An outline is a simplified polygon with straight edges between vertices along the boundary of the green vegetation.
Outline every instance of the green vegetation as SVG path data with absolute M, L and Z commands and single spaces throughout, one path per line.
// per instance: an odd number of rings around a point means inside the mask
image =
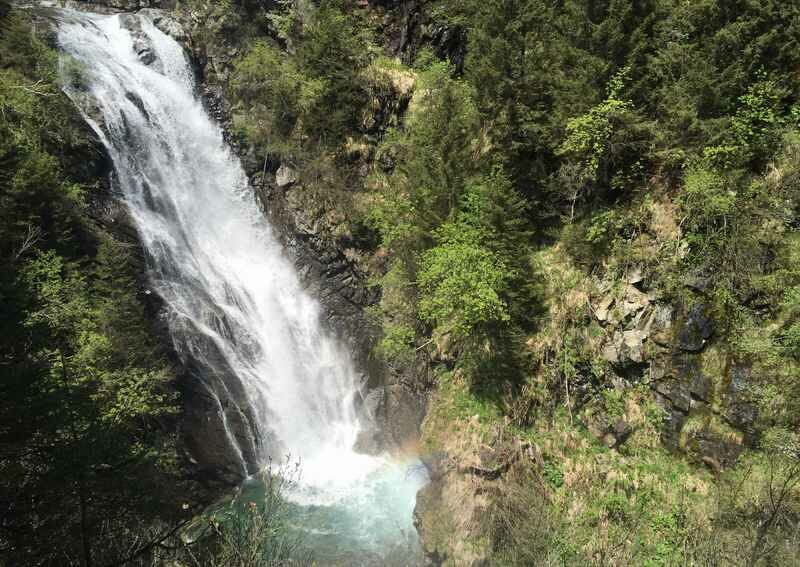
M 76 111 L 57 86 L 57 55 L 32 35 L 30 21 L 21 12 L 0 8 L 0 327 L 0 417 L 0 486 L 4 520 L 0 529 L 0 565 L 105 564 L 138 553 L 182 521 L 194 503 L 189 484 L 180 478 L 173 420 L 178 409 L 173 370 L 151 332 L 136 279 L 141 270 L 134 247 L 115 240 L 89 218 L 88 203 L 102 172 L 102 157 Z
M 343 142 L 346 134 L 358 127 L 361 107 L 367 103 L 367 93 L 358 77 L 371 59 L 368 47 L 368 36 L 357 12 L 353 13 L 342 0 L 325 0 L 318 7 L 309 2 L 284 3 L 281 11 L 269 15 L 269 21 L 276 37 L 273 41 L 259 38 L 236 65 L 232 85 L 234 96 L 244 104 L 245 120 L 243 126 L 246 135 L 256 143 L 265 144 L 266 149 L 279 152 L 283 150 L 289 155 L 307 145 L 337 146 Z M 281 49 L 281 45 L 292 46 L 291 57 Z
M 232 104 L 234 126 L 267 184 L 278 163 L 294 167 L 300 180 L 284 191 L 323 239 L 346 251 L 382 294 L 369 313 L 383 331 L 373 354 L 405 376 L 426 365 L 438 384 L 422 434 L 425 449 L 471 463 L 487 446 L 514 438 L 542 458 L 523 471 L 513 471 L 479 494 L 490 519 L 478 529 L 437 517 L 442 538 L 469 537 L 470 554 L 483 549 L 493 564 L 779 565 L 794 561 L 800 504 L 800 239 L 797 234 L 800 203 L 800 7 L 782 0 L 563 0 L 436 0 L 415 8 L 413 25 L 392 5 L 348 0 L 249 2 L 191 0 L 197 44 L 228 55 L 207 68 L 209 79 L 223 83 Z M 140 488 L 175 465 L 167 426 L 175 409 L 170 368 L 150 337 L 135 285 L 132 251 L 92 224 L 86 211 L 94 177 L 75 165 L 81 152 L 90 152 L 67 101 L 57 93 L 53 52 L 30 36 L 25 18 L 3 7 L 0 52 L 0 299 L 3 303 L 3 440 L 18 459 L 3 461 L 17 520 L 1 534 L 21 560 L 44 557 L 53 548 L 36 539 L 57 534 L 72 559 L 95 549 L 102 530 L 128 531 L 130 517 L 148 518 Z M 218 540 L 242 542 L 266 527 L 258 521 Z M 129 482 L 112 492 L 107 466 Z
M 236 66 L 234 95 L 245 102 L 246 136 L 258 146 L 294 161 L 318 162 L 330 155 L 358 191 L 309 198 L 327 209 L 344 210 L 349 226 L 373 234 L 358 241 L 382 298 L 370 312 L 384 329 L 375 354 L 399 368 L 424 361 L 437 369 L 439 388 L 423 437 L 429 450 L 454 450 L 450 439 L 463 425 L 485 443 L 498 428 L 547 446 L 540 490 L 534 474 L 496 495 L 497 529 L 481 536 L 497 561 L 523 565 L 603 563 L 665 565 L 781 561 L 793 552 L 786 535 L 800 503 L 794 466 L 799 457 L 789 441 L 797 434 L 798 348 L 796 247 L 798 122 L 797 117 L 800 11 L 784 2 L 650 0 L 646 2 L 515 0 L 488 3 L 438 0 L 423 10 L 427 20 L 464 34 L 466 56 L 445 61 L 440 45 L 414 45 L 411 65 L 391 64 L 391 72 L 414 85 L 411 100 L 384 129 L 369 131 L 363 105 L 381 93 L 363 70 L 376 67 L 374 39 L 363 33 L 370 10 L 336 15 L 345 4 L 293 2 L 272 18 L 271 39 L 258 38 Z M 665 452 L 660 439 L 675 417 L 656 403 L 652 389 L 629 383 L 645 380 L 662 343 L 678 340 L 674 333 L 646 343 L 631 367 L 609 362 L 603 350 L 624 331 L 628 298 L 652 304 L 655 298 L 678 316 L 695 304 L 714 317 L 714 353 L 701 356 L 711 399 L 692 409 L 680 438 L 682 456 Z M 336 33 L 339 45 L 324 73 L 316 62 L 310 21 L 331 28 L 317 40 L 323 46 Z M 640 429 L 614 449 L 598 443 L 619 420 Z M 335 115 L 316 118 L 325 89 L 342 77 Z M 372 165 L 370 175 L 354 175 L 343 158 L 354 144 L 366 145 L 359 162 Z M 709 446 L 737 447 L 738 465 L 720 464 L 706 454 Z M 776 477 L 790 487 L 777 510 L 764 508 L 763 494 L 773 494 Z M 616 478 L 615 483 L 586 478 L 586 471 L 554 466 L 563 462 Z M 596 308 L 604 295 L 618 300 L 601 320 Z M 747 386 L 734 383 L 739 367 L 749 368 Z M 760 409 L 743 417 L 727 413 L 734 406 Z M 641 273 L 639 290 L 629 291 L 630 273 Z M 734 485 L 748 504 L 723 496 Z M 319 185 L 306 176 L 304 191 L 313 196 Z M 688 499 L 687 485 L 703 494 Z M 780 450 L 766 439 L 784 439 Z M 279 73 L 283 81 L 264 82 Z
M 259 480 L 263 496 L 255 499 L 242 494 L 229 503 L 207 512 L 186 530 L 191 534 L 193 542 L 189 544 L 178 542 L 177 553 L 166 552 L 160 561 L 176 559 L 189 565 L 208 567 L 285 567 L 293 565 L 312 565 L 312 558 L 304 548 L 304 533 L 296 524 L 299 519 L 297 511 L 287 499 L 287 494 L 297 487 L 301 472 L 299 463 L 286 462 L 278 466 L 266 468 Z

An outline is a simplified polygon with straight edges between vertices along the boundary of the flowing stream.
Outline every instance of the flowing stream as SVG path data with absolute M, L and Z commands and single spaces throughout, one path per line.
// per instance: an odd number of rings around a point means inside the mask
M 184 360 L 200 370 L 192 375 L 203 382 L 218 406 L 217 417 L 223 423 L 230 451 L 245 477 L 250 477 L 273 458 L 288 454 L 301 462 L 301 486 L 292 499 L 315 512 L 318 523 L 313 529 L 355 547 L 375 550 L 412 531 L 411 518 L 415 494 L 425 478 L 409 463 L 360 454 L 353 450 L 361 425 L 355 402 L 361 387 L 347 350 L 320 325 L 320 306 L 305 290 L 260 211 L 241 165 L 224 142 L 221 128 L 208 116 L 198 96 L 193 73 L 181 46 L 154 26 L 147 17 L 136 15 L 97 15 L 64 10 L 59 17 L 59 42 L 66 55 L 62 63 L 67 94 L 74 99 L 111 154 L 119 187 L 147 252 L 150 282 L 170 310 L 170 328 L 175 347 Z

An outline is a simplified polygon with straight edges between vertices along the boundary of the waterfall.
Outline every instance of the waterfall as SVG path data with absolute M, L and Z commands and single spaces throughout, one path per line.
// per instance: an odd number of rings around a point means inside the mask
M 354 402 L 360 386 L 347 350 L 320 325 L 320 305 L 304 290 L 292 263 L 288 261 L 256 202 L 241 165 L 224 142 L 221 128 L 209 117 L 199 99 L 192 70 L 181 46 L 154 26 L 147 17 L 132 14 L 105 16 L 62 10 L 57 38 L 63 51 L 68 54 L 65 87 L 112 156 L 117 181 L 147 254 L 150 284 L 163 299 L 170 313 L 170 330 L 176 349 L 215 402 L 229 442 L 244 477 L 286 454 L 300 460 L 305 496 L 315 504 L 329 504 L 343 498 L 355 507 L 369 505 L 381 483 L 375 480 L 378 471 L 385 470 L 387 458 L 357 454 L 353 448 L 361 426 Z M 419 481 L 407 482 L 395 472 L 382 475 L 408 487 L 401 491 L 402 523 L 410 525 L 411 506 Z

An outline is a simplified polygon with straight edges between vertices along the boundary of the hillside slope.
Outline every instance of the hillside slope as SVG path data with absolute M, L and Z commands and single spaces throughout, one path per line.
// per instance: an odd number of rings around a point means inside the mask
M 624 2 L 539 1 L 504 2 L 232 3 L 190 2 L 184 6 L 196 51 L 206 58 L 206 80 L 223 91 L 232 108 L 232 125 L 274 207 L 282 207 L 300 230 L 345 255 L 381 296 L 367 311 L 382 330 L 371 354 L 431 397 L 420 440 L 435 479 L 418 499 L 418 526 L 431 559 L 449 564 L 761 564 L 787 564 L 794 555 L 798 498 L 797 407 L 797 129 L 798 9 L 781 2 Z

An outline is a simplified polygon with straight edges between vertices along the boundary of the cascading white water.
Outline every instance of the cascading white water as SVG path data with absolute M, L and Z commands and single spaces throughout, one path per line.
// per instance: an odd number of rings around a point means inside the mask
M 244 393 L 247 406 L 236 409 L 249 420 L 251 435 L 245 439 L 228 431 L 228 439 L 247 472 L 246 454 L 265 466 L 271 454 L 289 454 L 301 460 L 303 483 L 314 503 L 364 498 L 364 483 L 386 468 L 387 459 L 357 454 L 353 449 L 360 427 L 354 401 L 360 386 L 347 352 L 320 327 L 320 307 L 304 290 L 291 263 L 287 260 L 258 207 L 241 166 L 225 144 L 220 127 L 209 118 L 195 92 L 194 78 L 182 48 L 144 16 L 103 16 L 64 11 L 59 28 L 59 45 L 79 67 L 78 78 L 68 79 L 65 91 L 83 107 L 85 116 L 106 145 L 113 160 L 118 181 L 149 258 L 151 283 L 172 312 L 171 329 L 176 346 L 183 356 L 217 372 L 230 374 Z M 418 478 L 401 491 L 410 502 L 402 504 L 409 523 L 413 496 L 420 482 Z M 147 43 L 148 57 L 142 57 L 142 40 Z M 228 416 L 220 401 L 220 419 Z

